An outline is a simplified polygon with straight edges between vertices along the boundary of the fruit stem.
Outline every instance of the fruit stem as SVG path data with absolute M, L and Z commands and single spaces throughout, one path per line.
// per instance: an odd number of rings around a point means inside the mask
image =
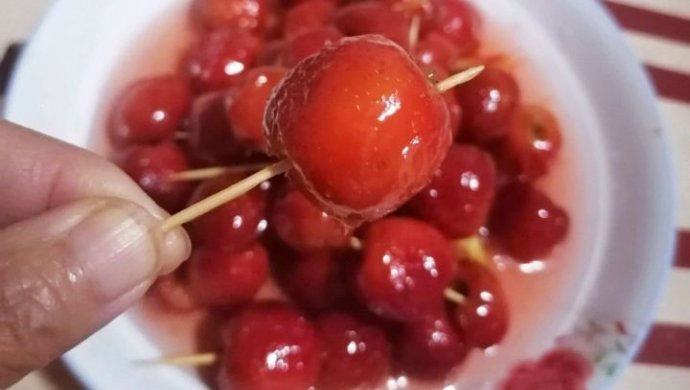
M 163 221 L 161 228 L 165 233 L 177 227 L 189 222 L 234 199 L 244 194 L 265 181 L 270 179 L 287 171 L 292 167 L 288 160 L 283 160 L 267 167 L 258 172 L 195 204 L 194 204 Z
M 465 303 L 466 299 L 466 297 L 452 288 L 447 288 L 444 292 L 444 297 L 449 301 L 458 305 L 461 305 Z
M 267 163 L 259 163 L 255 164 L 251 164 L 234 166 L 228 166 L 210 167 L 173 173 L 168 176 L 168 179 L 172 181 L 192 181 L 209 179 L 228 174 L 244 174 L 258 171 L 267 167 Z
M 202 353 L 193 355 L 177 356 L 165 357 L 148 360 L 135 361 L 136 364 L 147 365 L 165 365 L 188 366 L 206 366 L 214 364 L 217 359 L 217 353 Z
M 473 67 L 452 75 L 436 84 L 436 88 L 439 92 L 443 93 L 473 79 L 479 75 L 485 69 L 485 65 L 479 65 L 474 67 Z
M 412 53 L 414 52 L 418 44 L 420 32 L 421 20 L 419 15 L 415 15 L 411 20 L 408 38 L 409 42 L 409 52 Z

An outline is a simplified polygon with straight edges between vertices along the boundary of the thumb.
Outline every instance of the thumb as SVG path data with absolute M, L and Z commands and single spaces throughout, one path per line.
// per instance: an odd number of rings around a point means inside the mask
M 138 299 L 161 273 L 170 272 L 189 256 L 190 248 L 189 239 L 181 227 L 165 234 L 160 228 L 160 220 L 138 205 L 123 200 L 96 198 L 79 201 L 59 207 L 32 219 L 23 221 L 0 231 L 0 388 L 5 388 L 29 372 L 47 364 L 106 324 Z

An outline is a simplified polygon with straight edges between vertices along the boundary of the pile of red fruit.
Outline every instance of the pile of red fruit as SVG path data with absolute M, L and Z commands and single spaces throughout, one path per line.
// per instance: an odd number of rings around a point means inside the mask
M 444 379 L 475 348 L 486 348 L 501 342 L 510 325 L 506 295 L 487 259 L 469 259 L 456 249 L 461 239 L 476 237 L 493 252 L 507 254 L 520 263 L 546 257 L 568 232 L 568 215 L 533 183 L 547 173 L 561 146 L 560 130 L 556 119 L 544 108 L 523 104 L 517 83 L 504 63 L 488 63 L 478 56 L 480 19 L 476 10 L 464 0 L 378 0 L 374 1 L 304 0 L 194 0 L 191 14 L 200 36 L 181 61 L 180 73 L 143 79 L 128 87 L 114 105 L 108 130 L 120 165 L 144 190 L 171 213 L 242 180 L 242 175 L 228 174 L 198 183 L 170 179 L 172 174 L 194 168 L 269 163 L 285 157 L 293 165 L 288 179 L 275 178 L 188 224 L 196 250 L 182 269 L 160 280 L 154 292 L 173 310 L 205 310 L 223 318 L 219 386 L 230 389 L 342 389 L 374 387 L 401 373 L 421 379 Z M 433 83 L 463 69 L 469 62 L 488 65 L 478 77 L 444 94 L 433 88 Z M 270 279 L 280 285 L 285 302 L 257 302 L 253 297 Z

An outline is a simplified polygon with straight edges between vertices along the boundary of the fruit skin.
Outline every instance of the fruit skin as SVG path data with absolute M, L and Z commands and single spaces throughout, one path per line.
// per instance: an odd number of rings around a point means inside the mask
M 128 86 L 116 102 L 113 108 L 108 128 L 110 139 L 115 145 L 120 147 L 129 145 L 157 143 L 163 141 L 172 140 L 176 131 L 180 128 L 183 120 L 190 108 L 192 98 L 186 82 L 182 78 L 175 76 L 159 76 L 140 80 Z
M 227 343 L 223 358 L 219 381 L 221 389 L 234 390 L 304 390 L 315 384 L 319 371 L 321 354 L 317 331 L 307 319 L 290 306 L 282 303 L 269 302 L 255 304 L 247 308 L 232 320 L 225 336 Z
M 200 164 L 210 166 L 220 166 L 236 163 L 246 153 L 234 138 L 231 127 L 226 117 L 226 109 L 227 91 L 205 93 L 194 100 L 188 123 L 188 146 L 194 161 Z
M 497 196 L 489 225 L 492 239 L 496 241 L 500 246 L 504 250 L 518 261 L 528 262 L 537 259 L 543 259 L 548 256 L 554 247 L 565 239 L 569 230 L 569 217 L 566 211 L 550 199 L 547 195 L 530 184 L 517 182 L 509 185 L 502 189 Z
M 257 188 L 199 217 L 190 223 L 190 232 L 195 245 L 204 245 L 210 247 L 226 247 L 231 250 L 240 250 L 248 248 L 265 230 L 267 225 L 266 219 L 267 193 L 262 188 Z M 205 181 L 200 184 L 191 196 L 189 204 L 193 204 L 214 194 L 241 180 L 241 177 L 233 176 L 224 176 Z
M 456 144 L 451 147 L 444 162 L 434 175 L 431 183 L 414 198 L 410 203 L 416 214 L 434 225 L 450 238 L 462 238 L 475 234 L 487 221 L 496 190 L 496 172 L 493 160 L 489 154 L 476 146 Z
M 300 192 L 293 188 L 289 188 L 283 195 L 276 200 L 271 213 L 271 223 L 279 237 L 290 246 L 297 250 L 306 252 L 324 249 L 344 247 L 348 245 L 352 231 L 347 225 L 323 212 Z
M 364 1 L 345 6 L 336 12 L 334 22 L 335 26 L 347 36 L 357 36 L 369 34 L 379 34 L 405 48 L 409 43 L 409 23 L 402 13 L 397 12 L 393 10 L 387 5 L 377 1 Z
M 236 140 L 247 148 L 255 150 L 265 150 L 267 146 L 263 129 L 263 116 L 266 104 L 274 88 L 282 79 L 287 71 L 284 67 L 265 67 L 257 67 L 247 72 L 244 79 L 233 94 L 227 98 L 227 119 L 231 126 L 231 130 Z
M 317 328 L 319 332 L 322 348 L 322 366 L 316 388 L 332 390 L 344 390 L 358 388 L 372 388 L 380 384 L 388 377 L 390 362 L 390 346 L 384 330 L 375 325 L 364 321 L 343 312 L 333 312 L 321 316 L 317 321 Z
M 136 146 L 125 150 L 118 158 L 118 165 L 155 201 L 168 212 L 172 213 L 180 210 L 187 200 L 193 188 L 188 182 L 171 181 L 167 177 L 174 173 L 187 170 L 189 166 L 187 159 L 183 151 L 175 144 L 171 142 L 166 142 L 161 144 Z
M 398 46 L 381 36 L 362 36 L 343 39 L 336 44 L 326 46 L 317 55 L 307 58 L 290 71 L 271 97 L 264 118 L 264 125 L 271 152 L 292 162 L 291 179 L 317 201 L 324 211 L 354 224 L 375 219 L 397 208 L 425 186 L 442 161 L 452 141 L 448 110 L 445 101 L 407 54 Z
M 338 42 L 343 36 L 337 29 L 330 27 L 319 27 L 303 32 L 292 37 L 288 40 L 283 53 L 282 58 L 283 63 L 288 67 L 292 67 L 296 65 L 305 58 L 310 56 L 318 52 L 326 45 Z
M 261 48 L 261 41 L 247 32 L 242 30 L 227 29 L 214 31 L 204 34 L 190 49 L 183 62 L 183 68 L 191 80 L 193 89 L 198 92 L 205 92 L 224 89 L 235 85 L 240 82 L 246 72 L 254 63 Z
M 200 303 L 209 306 L 232 306 L 248 302 L 253 298 L 267 279 L 269 270 L 268 255 L 264 247 L 257 243 L 244 250 L 236 251 L 227 247 L 203 248 L 196 249 L 189 261 L 189 282 L 194 295 Z
M 286 12 L 283 29 L 284 35 L 288 38 L 311 30 L 329 25 L 336 11 L 336 4 L 331 0 L 306 0 L 294 6 Z
M 458 305 L 449 303 L 451 315 L 464 336 L 464 341 L 469 347 L 487 348 L 500 343 L 504 338 L 509 329 L 510 315 L 507 299 L 499 281 L 487 266 L 467 259 L 459 263 L 455 288 L 465 296 L 465 303 Z
M 469 348 L 463 341 L 462 336 L 443 314 L 435 315 L 414 323 L 405 324 L 398 335 L 396 347 L 399 369 L 412 376 L 423 379 L 441 379 L 464 360 L 469 352 Z
M 488 66 L 479 76 L 455 89 L 459 102 L 463 109 L 463 130 L 464 136 L 474 141 L 484 143 L 499 139 L 506 134 L 510 122 L 517 109 L 520 99 L 520 92 L 519 87 L 512 75 L 496 67 Z
M 266 0 L 194 0 L 192 7 L 192 13 L 198 22 L 207 28 L 213 30 L 224 28 L 229 28 L 243 30 L 250 32 L 259 33 L 264 32 L 269 25 L 271 9 L 270 8 L 270 2 Z
M 452 41 L 455 46 L 459 56 L 468 57 L 476 54 L 480 45 L 479 37 L 481 26 L 481 19 L 476 9 L 468 2 L 464 0 L 434 0 L 434 6 L 435 21 L 437 32 L 443 34 Z
M 430 225 L 414 219 L 408 218 L 391 217 L 374 222 L 366 230 L 363 252 L 363 262 L 357 274 L 357 284 L 358 290 L 364 301 L 373 312 L 386 318 L 406 322 L 414 322 L 441 311 L 443 306 L 443 293 L 452 280 L 455 272 L 455 262 L 450 244 L 443 235 Z

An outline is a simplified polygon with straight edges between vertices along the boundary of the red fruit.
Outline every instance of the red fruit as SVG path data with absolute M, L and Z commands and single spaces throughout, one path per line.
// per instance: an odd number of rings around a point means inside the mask
M 190 50 L 186 58 L 185 67 L 187 72 L 191 78 L 194 89 L 201 92 L 224 89 L 238 83 L 249 68 L 254 63 L 260 49 L 260 41 L 249 33 L 239 30 L 220 30 L 205 34 Z
M 443 292 L 454 276 L 454 258 L 450 244 L 443 235 L 431 226 L 417 220 L 405 218 L 387 218 L 373 223 L 367 230 L 364 243 L 363 256 L 363 263 L 357 275 L 357 285 L 360 293 L 371 310 L 376 313 L 387 318 L 408 322 L 420 320 L 429 315 L 437 313 L 443 304 Z
M 309 192 L 327 213 L 352 222 L 375 219 L 395 209 L 426 185 L 431 175 L 444 158 L 452 138 L 445 101 L 404 51 L 389 41 L 375 35 L 343 39 L 336 44 L 327 46 L 316 55 L 304 60 L 286 76 L 269 101 L 265 117 L 265 126 L 270 147 L 275 154 L 289 159 L 294 168 L 290 173 L 292 179 Z
M 188 123 L 188 143 L 189 149 L 193 156 L 193 159 L 204 165 L 222 165 L 235 163 L 244 154 L 240 146 L 233 137 L 231 128 L 226 118 L 225 108 L 227 92 L 211 92 L 198 97 L 194 102 Z
M 281 65 L 283 51 L 284 51 L 285 42 L 281 40 L 273 40 L 273 41 L 266 43 L 262 48 L 257 57 L 256 64 L 258 66 L 268 66 Z
M 437 379 L 445 377 L 452 369 L 460 364 L 467 356 L 469 349 L 462 341 L 462 337 L 443 315 L 426 318 L 419 322 L 406 324 L 398 337 L 397 348 L 397 356 L 402 370 L 413 376 L 425 379 Z
M 110 140 L 117 146 L 154 143 L 166 140 L 172 140 L 175 132 L 179 129 L 183 120 L 190 108 L 191 98 L 187 84 L 180 78 L 173 76 L 163 76 L 139 80 L 128 87 L 116 102 L 110 118 L 109 129 Z
M 346 314 L 337 312 L 322 316 L 317 322 L 322 348 L 322 366 L 316 388 L 334 390 L 343 390 L 357 388 L 373 388 L 380 384 L 388 377 L 390 347 L 384 331 L 375 325 L 366 323 Z
M 490 229 L 492 236 L 508 254 L 514 257 L 519 261 L 528 261 L 548 256 L 554 246 L 563 241 L 567 234 L 569 227 L 569 218 L 565 210 L 553 202 L 547 195 L 529 184 L 515 183 L 501 190 L 496 199 L 490 222 Z
M 271 222 L 280 238 L 293 248 L 302 251 L 311 251 L 321 249 L 344 247 L 348 245 L 352 230 L 340 221 L 331 217 L 317 207 L 300 192 L 294 189 L 290 189 L 280 198 L 276 202 L 273 208 Z
M 320 311 L 336 304 L 346 295 L 347 286 L 343 279 L 344 267 L 342 259 L 336 258 L 333 253 L 325 251 L 299 254 L 298 259 L 287 264 L 281 275 L 282 285 L 286 292 L 299 306 L 311 311 Z
M 452 89 L 442 94 L 449 112 L 449 116 L 451 129 L 454 138 L 457 136 L 461 129 L 461 123 L 463 110 L 462 109 L 455 93 Z M 429 80 L 435 84 L 443 80 L 449 76 L 448 72 L 442 67 L 438 65 L 427 65 L 421 67 L 428 76 Z
M 471 56 L 477 52 L 480 43 L 479 39 L 481 24 L 480 16 L 475 8 L 468 2 L 464 0 L 434 0 L 435 4 L 435 20 L 437 31 L 447 37 L 453 42 L 459 55 L 463 57 L 467 57 Z
M 416 59 L 420 64 L 439 67 L 443 69 L 448 69 L 453 68 L 453 64 L 459 57 L 459 51 L 452 41 L 447 37 L 437 32 L 432 31 L 419 41 L 415 54 Z
M 195 296 L 201 304 L 213 306 L 235 305 L 251 301 L 251 300 L 267 279 L 269 270 L 267 251 L 259 244 L 255 244 L 245 250 L 235 251 L 227 247 L 201 248 L 195 251 L 189 261 L 189 281 Z
M 225 247 L 229 250 L 242 250 L 247 248 L 265 231 L 267 224 L 265 217 L 267 201 L 267 194 L 261 188 L 257 188 L 236 199 L 217 208 L 191 222 L 190 231 L 195 242 L 210 247 Z M 228 176 L 205 181 L 198 186 L 188 203 L 193 204 L 224 189 L 240 180 L 240 177 Z
M 517 175 L 524 180 L 532 180 L 545 174 L 561 148 L 561 133 L 559 125 L 556 119 L 549 111 L 537 106 L 526 106 L 519 110 L 515 116 L 506 135 L 500 144 L 498 157 L 504 169 L 509 172 Z
M 326 26 L 331 22 L 336 9 L 336 5 L 334 1 L 328 0 L 306 0 L 294 6 L 285 13 L 285 17 L 283 30 L 285 36 L 289 37 L 318 28 Z
M 343 36 L 339 31 L 331 27 L 324 27 L 320 28 L 315 28 L 296 35 L 289 39 L 283 53 L 283 63 L 290 68 L 296 65 L 305 58 L 317 53 L 326 45 L 337 43 Z
M 155 201 L 170 213 L 180 210 L 185 204 L 192 189 L 190 183 L 169 180 L 170 175 L 177 172 L 188 170 L 189 166 L 184 153 L 177 145 L 171 142 L 147 146 L 137 146 L 126 150 L 120 159 L 120 167 Z
M 153 290 L 163 303 L 169 308 L 183 312 L 191 311 L 199 307 L 199 304 L 194 296 L 188 280 L 187 268 L 183 266 L 171 274 L 160 276 L 154 285 Z
M 456 144 L 451 147 L 445 160 L 440 169 L 436 171 L 431 183 L 418 195 L 410 203 L 416 214 L 433 224 L 448 236 L 454 238 L 461 238 L 475 234 L 486 222 L 495 195 L 496 179 L 495 167 L 490 155 L 481 149 L 474 146 Z
M 410 25 L 403 14 L 394 11 L 388 6 L 377 1 L 364 1 L 345 6 L 337 11 L 334 23 L 338 29 L 348 36 L 355 36 L 369 34 L 376 34 L 381 35 L 393 41 L 403 47 L 407 47 L 409 43 L 409 31 Z
M 280 67 L 257 67 L 248 72 L 236 91 L 227 99 L 227 119 L 230 124 L 235 139 L 247 148 L 264 151 L 267 147 L 263 128 L 263 117 L 267 102 L 274 88 L 284 77 L 287 69 Z
M 195 17 L 205 27 L 211 29 L 229 28 L 259 33 L 263 32 L 268 27 L 271 10 L 269 1 L 265 0 L 194 0 L 192 8 Z
M 428 0 L 383 0 L 381 2 L 394 11 L 403 14 L 409 21 L 414 17 L 419 17 L 420 19 L 422 31 L 426 31 L 433 22 L 434 17 L 435 5 L 432 1 Z
M 320 352 L 317 333 L 308 320 L 288 305 L 277 303 L 254 304 L 242 312 L 239 316 L 232 320 L 226 336 L 228 341 L 223 359 L 219 382 L 221 388 L 231 390 L 304 390 L 315 384 L 319 372 L 320 360 Z
M 477 141 L 484 142 L 498 139 L 505 135 L 519 102 L 519 88 L 517 82 L 509 73 L 497 68 L 487 67 L 478 77 L 456 88 L 457 97 L 463 109 L 463 129 L 469 137 Z
M 465 302 L 459 305 L 454 305 L 451 310 L 451 316 L 456 322 L 462 332 L 466 344 L 473 347 L 486 348 L 501 342 L 509 329 L 509 309 L 505 294 L 502 289 L 499 281 L 486 266 L 469 260 L 459 262 L 456 289 L 465 296 Z

